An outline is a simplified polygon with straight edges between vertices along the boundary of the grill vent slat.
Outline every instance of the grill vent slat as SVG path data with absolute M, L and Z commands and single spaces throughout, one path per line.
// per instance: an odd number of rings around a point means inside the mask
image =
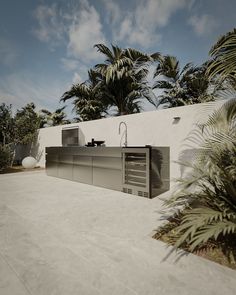
M 144 191 L 143 196 L 148 198 L 149 196 L 149 195 L 146 191 L 145 193 Z

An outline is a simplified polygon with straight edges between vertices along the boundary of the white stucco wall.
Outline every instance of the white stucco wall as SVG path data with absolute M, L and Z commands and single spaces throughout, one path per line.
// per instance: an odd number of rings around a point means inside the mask
M 108 118 L 97 120 L 66 125 L 40 129 L 38 139 L 38 151 L 42 153 L 38 164 L 44 168 L 45 162 L 45 156 L 44 151 L 46 146 L 61 146 L 61 128 L 69 126 L 79 126 L 79 144 L 84 145 L 93 138 L 96 140 L 105 140 L 106 146 L 120 146 L 121 137 L 118 133 L 119 122 L 123 121 L 128 125 L 128 146 L 142 146 L 146 145 L 161 146 L 170 146 L 170 159 L 171 163 L 170 168 L 170 174 L 172 179 L 180 176 L 180 172 L 179 165 L 173 162 L 178 160 L 179 154 L 187 147 L 184 147 L 185 140 L 188 136 L 189 132 L 193 129 L 196 122 L 203 121 L 211 112 L 222 104 L 222 100 L 214 103 L 202 104 L 160 110 L 130 115 Z M 180 121 L 176 122 L 173 117 L 180 117 Z M 121 134 L 124 129 L 123 125 Z

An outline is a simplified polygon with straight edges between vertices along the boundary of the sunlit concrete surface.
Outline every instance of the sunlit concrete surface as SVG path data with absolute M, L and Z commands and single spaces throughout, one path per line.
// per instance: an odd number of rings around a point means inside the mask
M 39 295 L 76 295 L 98 294 L 109 295 L 149 295 L 162 295 L 221 294 L 234 295 L 236 288 L 236 271 L 234 271 L 193 255 L 184 256 L 177 263 L 174 255 L 164 260 L 169 251 L 164 244 L 151 238 L 151 234 L 161 221 L 159 211 L 161 207 L 161 201 L 157 198 L 151 200 L 110 190 L 46 176 L 44 171 L 0 175 L 0 295 L 32 294 Z

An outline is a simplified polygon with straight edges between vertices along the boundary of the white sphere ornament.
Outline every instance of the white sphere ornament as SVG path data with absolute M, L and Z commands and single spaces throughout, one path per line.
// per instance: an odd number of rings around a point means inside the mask
M 29 157 L 25 157 L 22 161 L 22 166 L 25 168 L 30 169 L 28 168 L 33 168 L 35 167 L 37 162 L 36 159 L 30 156 Z

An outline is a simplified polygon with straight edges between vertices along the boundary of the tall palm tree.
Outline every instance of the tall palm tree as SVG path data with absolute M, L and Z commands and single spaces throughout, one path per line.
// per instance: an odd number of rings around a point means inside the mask
M 217 87 L 211 87 L 211 91 L 209 91 L 210 86 L 210 82 L 209 78 L 205 75 L 206 69 L 206 64 L 199 67 L 194 67 L 191 63 L 187 63 L 181 70 L 180 67 L 179 62 L 176 57 L 168 55 L 166 56 L 159 56 L 159 63 L 154 74 L 154 78 L 159 78 L 156 82 L 153 87 L 155 89 L 159 89 L 163 90 L 163 94 L 159 96 L 159 104 L 167 104 L 168 107 L 173 107 L 185 105 L 210 101 L 214 100 L 214 95 L 217 90 Z
M 73 110 L 75 111 L 78 116 L 76 119 L 78 121 L 85 121 L 99 119 L 103 117 L 103 113 L 105 113 L 107 108 L 107 104 L 102 98 L 102 94 L 101 90 L 103 83 L 102 84 L 101 74 L 93 70 L 89 70 L 88 73 L 89 79 L 83 83 L 72 85 L 71 89 L 65 92 L 61 97 L 61 101 L 65 102 L 69 99 L 74 98 L 73 102 L 74 106 Z
M 95 66 L 95 70 L 103 76 L 103 88 L 102 86 L 103 99 L 108 106 L 115 106 L 117 109 L 117 115 L 123 115 L 141 111 L 141 102 L 144 98 L 150 100 L 149 93 L 150 89 L 148 87 L 146 80 L 150 63 L 158 59 L 159 55 L 158 53 L 150 55 L 146 54 L 134 49 L 129 48 L 127 49 L 121 49 L 120 47 L 112 45 L 110 49 L 103 44 L 97 44 L 95 46 L 99 52 L 105 56 L 105 62 Z
M 43 109 L 41 110 L 39 115 L 41 119 L 41 126 L 39 127 L 45 127 L 45 125 L 50 126 L 54 126 L 68 124 L 70 123 L 70 121 L 66 119 L 66 114 L 64 111 L 64 110 L 66 106 L 64 106 L 64 107 L 56 109 L 54 112 L 51 112 L 45 109 Z
M 209 63 L 208 69 L 207 72 L 209 74 L 210 78 L 213 77 L 217 76 L 221 79 L 227 79 L 231 81 L 231 79 L 236 90 L 236 33 L 236 28 L 234 28 L 234 29 L 223 36 L 221 37 L 211 49 L 210 52 L 211 57 L 212 55 L 212 59 Z

